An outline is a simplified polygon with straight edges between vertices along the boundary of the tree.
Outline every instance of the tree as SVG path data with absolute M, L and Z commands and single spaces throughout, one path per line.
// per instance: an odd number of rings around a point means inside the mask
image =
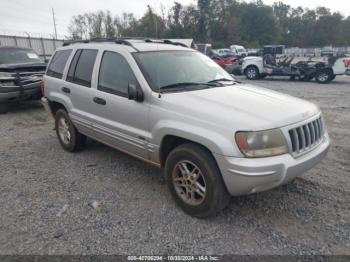
M 105 30 L 104 28 L 105 34 L 105 36 L 108 38 L 112 38 L 117 36 L 116 32 L 117 32 L 113 22 L 113 19 L 111 15 L 110 11 L 106 11 L 106 13 L 104 17 L 104 24 Z
M 276 21 L 274 16 L 272 7 L 264 5 L 260 2 L 259 5 L 251 3 L 242 3 L 241 8 L 241 17 L 240 21 L 241 27 L 240 34 L 241 32 L 241 38 L 244 44 L 247 45 L 251 44 L 255 46 L 262 46 L 262 45 L 274 43 L 277 38 L 277 32 Z
M 159 14 L 149 5 L 141 18 L 137 18 L 133 13 L 124 13 L 119 16 L 114 16 L 108 11 L 100 11 L 82 14 L 72 17 L 68 30 L 71 39 L 84 39 L 98 37 L 105 37 L 109 38 L 126 36 L 131 37 L 138 36 L 160 38 L 192 38 L 199 42 L 211 43 L 216 47 L 226 47 L 232 44 L 242 44 L 248 47 L 260 47 L 266 44 L 284 44 L 288 46 L 296 46 L 303 47 L 307 46 L 342 45 L 349 45 L 350 39 L 350 18 L 345 18 L 338 12 L 332 13 L 328 8 L 320 7 L 313 9 L 304 9 L 300 7 L 293 8 L 280 1 L 271 5 L 266 5 L 260 0 L 252 1 L 248 3 L 240 0 L 197 0 L 197 4 L 185 5 L 175 2 L 168 12 L 162 5 Z
M 147 10 L 143 17 L 140 20 L 139 25 L 139 29 L 144 35 L 142 36 L 148 37 L 152 37 L 156 38 L 164 36 L 165 26 L 161 17 L 154 12 L 150 5 L 147 5 Z
M 284 40 L 288 38 L 288 34 L 290 33 L 289 22 L 289 17 L 291 9 L 291 7 L 281 2 L 277 2 L 272 5 L 274 15 L 276 19 L 277 34 L 276 39 L 279 43 L 283 43 Z

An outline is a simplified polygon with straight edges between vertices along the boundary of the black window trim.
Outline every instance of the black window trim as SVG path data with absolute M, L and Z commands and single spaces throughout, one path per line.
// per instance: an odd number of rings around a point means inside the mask
M 66 81 L 74 83 L 74 78 L 76 67 L 83 49 L 77 49 L 72 58 L 70 62 L 70 65 L 67 72 Z M 69 76 L 69 72 L 72 67 L 73 71 L 73 76 L 71 77 Z M 78 56 L 76 61 L 74 61 L 76 55 Z
M 82 86 L 86 87 L 91 88 L 92 82 L 92 77 L 91 75 L 91 80 L 88 84 L 84 81 L 80 81 L 76 79 L 75 78 L 76 69 L 80 59 L 81 55 L 85 49 L 86 50 L 96 51 L 96 55 L 94 64 L 93 65 L 93 70 L 94 68 L 96 63 L 96 59 L 98 56 L 99 49 L 87 48 L 80 48 L 82 49 L 77 49 L 71 61 L 71 63 L 67 73 L 66 80 L 68 82 L 69 82 Z M 74 67 L 73 79 L 68 78 L 68 74 L 71 66 L 75 66 Z M 78 54 L 79 56 L 78 58 L 73 65 L 73 61 L 76 54 Z M 92 72 L 92 76 L 93 74 L 93 73 L 94 69 Z M 79 54 L 78 53 L 79 51 Z
M 99 67 L 98 77 L 97 86 L 97 90 L 103 92 L 114 95 L 120 96 L 126 98 L 128 98 L 128 94 L 103 86 L 100 85 L 100 76 L 101 66 L 104 56 L 107 52 L 119 54 L 123 59 L 125 59 L 130 68 L 131 71 L 136 81 L 136 86 L 140 87 L 140 85 L 136 77 L 136 75 L 125 57 L 120 53 L 115 51 L 108 50 L 104 50 L 100 60 Z M 100 87 L 104 88 L 102 89 L 107 89 L 111 91 L 101 90 Z

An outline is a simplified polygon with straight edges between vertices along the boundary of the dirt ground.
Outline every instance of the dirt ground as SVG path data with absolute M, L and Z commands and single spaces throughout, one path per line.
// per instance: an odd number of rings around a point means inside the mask
M 37 102 L 26 103 L 6 114 L 0 116 L 0 254 L 191 254 L 350 254 L 350 77 L 339 77 L 327 86 L 314 83 L 292 82 L 282 79 L 268 79 L 251 83 L 312 101 L 319 105 L 323 112 L 332 143 L 329 153 L 322 162 L 291 184 L 266 192 L 232 199 L 228 207 L 215 218 L 199 220 L 186 215 L 176 206 L 161 177 L 163 171 L 91 140 L 84 151 L 74 154 L 63 151 L 58 143 L 51 120 Z M 90 206 L 93 201 L 102 201 L 102 210 L 98 212 Z

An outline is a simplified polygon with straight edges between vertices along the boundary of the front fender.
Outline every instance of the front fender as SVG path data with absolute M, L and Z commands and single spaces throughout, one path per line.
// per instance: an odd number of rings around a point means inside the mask
M 230 156 L 243 157 L 241 153 L 237 147 L 234 141 L 234 134 L 230 137 L 224 135 L 218 132 L 204 128 L 200 126 L 190 125 L 182 122 L 172 121 L 159 121 L 155 126 L 152 131 L 153 142 L 160 147 L 163 140 L 165 136 L 170 135 L 175 136 L 189 140 L 197 143 L 209 149 L 213 153 L 221 155 Z

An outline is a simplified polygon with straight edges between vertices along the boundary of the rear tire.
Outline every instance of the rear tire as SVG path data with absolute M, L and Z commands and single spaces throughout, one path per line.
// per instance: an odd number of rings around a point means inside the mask
M 245 74 L 247 78 L 247 79 L 251 80 L 255 80 L 259 78 L 260 76 L 258 68 L 254 66 L 250 66 L 245 70 Z
M 329 82 L 333 79 L 331 79 L 333 75 L 331 71 L 327 70 L 322 70 L 318 72 L 317 71 L 315 78 L 318 83 L 324 84 Z
M 230 196 L 223 182 L 221 174 L 213 157 L 205 148 L 194 144 L 184 144 L 177 147 L 170 152 L 165 164 L 165 174 L 166 182 L 175 201 L 187 214 L 199 218 L 204 218 L 213 216 L 226 207 L 230 200 Z
M 63 109 L 60 109 L 56 112 L 55 117 L 55 128 L 58 139 L 61 145 L 66 151 L 73 152 L 77 151 L 81 149 L 82 149 L 86 142 L 86 136 L 80 133 L 79 132 L 75 127 L 69 117 L 68 113 Z

